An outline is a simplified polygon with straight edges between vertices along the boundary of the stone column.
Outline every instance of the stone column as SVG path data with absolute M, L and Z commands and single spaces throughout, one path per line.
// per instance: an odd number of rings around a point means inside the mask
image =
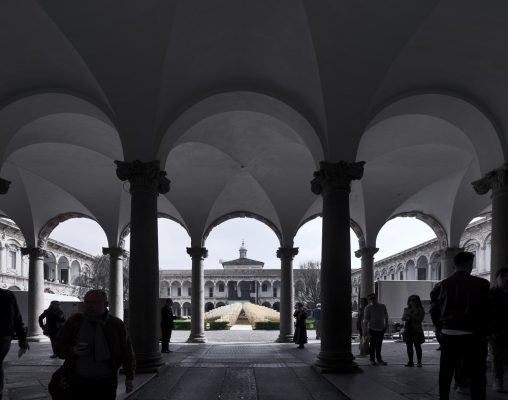
M 464 250 L 463 248 L 455 247 L 450 247 L 441 250 L 441 275 L 440 279 L 442 280 L 447 278 L 454 273 L 454 263 L 453 259 L 455 255 Z
M 501 268 L 508 266 L 508 247 L 506 244 L 508 240 L 508 164 L 504 164 L 501 168 L 497 169 L 486 174 L 483 178 L 472 183 L 474 188 L 477 193 L 482 195 L 492 191 L 491 200 L 492 198 L 492 225 L 491 248 L 491 255 L 490 278 L 494 284 L 497 271 Z
M 5 272 L 7 268 L 6 263 L 6 251 L 5 244 L 0 244 L 0 272 Z M 0 195 L 6 194 L 8 191 L 11 182 L 2 178 L 0 178 Z
M 28 329 L 28 336 L 33 336 L 42 335 L 42 330 L 39 325 L 38 320 L 39 315 L 44 311 L 44 259 L 46 252 L 40 247 L 21 248 L 22 255 L 29 255 L 28 295 L 28 319 L 27 323 Z
M 361 258 L 361 275 L 360 296 L 366 298 L 369 293 L 374 293 L 374 276 L 373 272 L 374 268 L 374 256 L 379 249 L 374 247 L 364 247 L 354 252 L 357 258 Z
M 187 342 L 196 343 L 205 343 L 206 339 L 204 331 L 204 276 L 203 259 L 207 257 L 208 253 L 207 249 L 202 247 L 191 247 L 187 249 L 187 253 L 192 257 L 192 269 L 191 292 L 191 332 Z
M 293 259 L 298 253 L 298 248 L 288 247 L 282 247 L 277 250 L 277 256 L 281 261 L 281 279 L 280 302 L 280 333 L 277 342 L 284 343 L 292 342 L 294 331 L 293 317 L 294 307 L 294 298 Z
M 322 242 L 321 273 L 321 302 L 322 306 L 321 323 L 321 348 L 316 365 L 325 372 L 354 372 L 359 370 L 351 351 L 351 337 L 352 329 L 350 235 L 349 195 L 351 181 L 359 179 L 363 176 L 363 162 L 352 163 L 346 162 L 331 163 L 327 162 L 320 162 L 320 170 L 314 173 L 314 178 L 311 183 L 311 188 L 314 193 L 322 195 L 323 199 Z
M 102 249 L 103 255 L 109 255 L 110 259 L 110 276 L 109 299 L 109 308 L 111 315 L 124 320 L 124 305 L 123 278 L 124 259 L 126 256 L 126 251 L 121 248 L 111 247 L 107 248 L 105 247 Z
M 145 163 L 136 160 L 132 162 L 115 161 L 117 168 L 116 173 L 120 180 L 130 182 L 131 204 L 130 268 L 129 275 L 129 330 L 136 356 L 137 371 L 151 371 L 163 364 L 159 351 L 159 327 L 157 322 L 159 313 L 159 275 L 158 252 L 157 207 L 157 198 L 159 193 L 165 193 L 169 191 L 169 181 L 166 177 L 166 173 L 159 168 L 159 160 Z

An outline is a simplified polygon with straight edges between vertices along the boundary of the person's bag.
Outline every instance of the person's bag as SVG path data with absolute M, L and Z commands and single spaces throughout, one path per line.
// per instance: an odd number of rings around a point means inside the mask
M 369 336 L 363 336 L 360 342 L 359 346 L 359 350 L 361 355 L 365 355 L 369 354 L 370 348 L 369 346 L 370 338 Z
M 72 399 L 72 372 L 65 363 L 61 366 L 54 372 L 48 385 L 48 390 L 53 400 L 68 400 Z

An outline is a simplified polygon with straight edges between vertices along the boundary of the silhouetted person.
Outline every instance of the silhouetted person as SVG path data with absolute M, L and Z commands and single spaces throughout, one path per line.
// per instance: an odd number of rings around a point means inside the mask
M 321 304 L 317 303 L 315 308 L 313 309 L 312 314 L 312 318 L 313 318 L 315 322 L 316 336 L 316 340 L 319 340 L 321 337 Z
M 382 359 L 381 352 L 384 334 L 388 326 L 388 316 L 386 306 L 378 302 L 375 294 L 373 293 L 366 296 L 370 304 L 365 307 L 364 317 L 365 325 L 370 337 L 370 359 L 371 365 L 375 365 L 379 362 L 382 366 L 388 364 Z
M 500 268 L 496 275 L 496 284 L 491 290 L 491 295 L 493 303 L 493 331 L 490 337 L 490 343 L 492 351 L 493 361 L 493 378 L 494 376 L 493 390 L 497 392 L 505 392 L 503 379 L 504 375 L 504 357 L 508 349 L 508 268 Z
M 307 342 L 307 336 L 306 321 L 308 317 L 308 313 L 306 309 L 301 302 L 296 302 L 296 309 L 293 315 L 295 319 L 295 330 L 293 340 L 293 342 L 299 345 L 298 348 L 302 350 Z
M 126 392 L 132 391 L 135 362 L 134 355 L 130 340 L 123 321 L 109 314 L 106 308 L 108 304 L 106 292 L 99 290 L 91 290 L 84 296 L 83 312 L 72 315 L 61 328 L 55 339 L 55 350 L 60 358 L 65 358 L 65 364 L 72 369 L 71 391 L 73 400 L 115 399 L 118 379 L 118 370 L 122 365 L 125 375 L 125 384 Z
M 408 297 L 407 306 L 404 310 L 401 318 L 404 322 L 404 339 L 406 343 L 408 359 L 408 363 L 404 366 L 409 367 L 414 367 L 414 350 L 416 351 L 417 359 L 417 367 L 422 367 L 422 349 L 421 345 L 425 340 L 422 324 L 425 315 L 425 311 L 422 305 L 420 297 L 417 295 L 412 295 Z
M 364 334 L 364 317 L 365 309 L 368 304 L 368 302 L 367 298 L 363 297 L 359 299 L 359 305 L 357 321 L 356 326 L 357 324 L 357 329 L 359 333 L 359 337 L 361 340 Z
M 487 352 L 487 335 L 490 330 L 492 308 L 489 290 L 489 282 L 484 279 L 470 275 L 473 267 L 474 254 L 469 252 L 461 252 L 454 257 L 455 271 L 453 275 L 445 279 L 435 286 L 431 293 L 431 316 L 434 324 L 441 334 L 441 350 L 439 380 L 439 391 L 441 400 L 448 400 L 452 378 L 455 372 L 460 370 L 460 376 L 469 376 L 471 396 L 472 400 L 484 400 L 486 396 L 486 379 L 485 375 Z
M 65 321 L 65 317 L 63 312 L 60 307 L 60 302 L 55 300 L 50 302 L 50 306 L 39 316 L 38 321 L 40 326 L 43 330 L 44 335 L 48 336 L 51 342 L 53 354 L 51 356 L 52 359 L 57 357 L 54 347 L 54 340 L 59 330 Z
M 2 399 L 4 380 L 3 362 L 10 349 L 13 334 L 15 331 L 20 349 L 18 355 L 20 356 L 29 349 L 29 346 L 26 339 L 26 333 L 15 296 L 8 290 L 0 289 L 0 400 Z
M 161 322 L 160 324 L 162 333 L 161 344 L 161 353 L 168 353 L 172 352 L 169 348 L 169 344 L 174 326 L 174 320 L 179 318 L 173 315 L 172 307 L 173 303 L 172 299 L 167 298 L 165 305 L 161 308 Z

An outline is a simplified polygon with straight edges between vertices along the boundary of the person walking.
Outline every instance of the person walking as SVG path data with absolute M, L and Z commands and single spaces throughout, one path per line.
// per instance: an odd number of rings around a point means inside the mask
M 4 289 L 0 289 L 0 400 L 2 399 L 3 388 L 4 384 L 4 367 L 3 362 L 10 349 L 12 339 L 12 335 L 15 331 L 18 341 L 19 349 L 18 358 L 30 348 L 26 337 L 26 332 L 17 302 L 15 297 L 11 291 Z
M 296 309 L 293 315 L 295 319 L 295 330 L 293 340 L 294 343 L 298 344 L 297 348 L 302 349 L 307 342 L 307 338 L 306 321 L 308 317 L 308 313 L 302 302 L 296 302 Z
M 173 315 L 172 307 L 173 303 L 172 299 L 168 298 L 165 303 L 161 310 L 161 324 L 160 322 L 162 336 L 161 339 L 161 353 L 168 353 L 172 352 L 169 348 L 169 344 L 174 326 L 174 320 L 179 318 Z
M 404 332 L 403 336 L 406 343 L 408 359 L 408 363 L 404 365 L 409 368 L 414 366 L 414 353 L 416 350 L 417 362 L 417 367 L 422 367 L 422 349 L 421 344 L 424 343 L 425 339 L 422 323 L 425 315 L 425 311 L 422 305 L 420 297 L 417 295 L 412 295 L 408 297 L 407 306 L 404 310 L 401 318 L 404 323 Z
M 55 339 L 55 348 L 57 355 L 65 360 L 64 365 L 68 368 L 71 375 L 70 386 L 72 400 L 86 400 L 93 399 L 112 400 L 116 399 L 116 394 L 119 368 L 122 367 L 125 375 L 125 389 L 127 393 L 133 391 L 133 380 L 135 364 L 134 352 L 125 326 L 122 320 L 111 315 L 107 310 L 108 301 L 106 292 L 102 290 L 89 290 L 84 297 L 83 312 L 72 315 L 61 328 Z M 49 388 L 51 394 L 51 384 Z
M 486 379 L 487 337 L 491 330 L 491 315 L 492 305 L 490 294 L 489 282 L 482 278 L 470 275 L 473 267 L 474 254 L 470 252 L 460 252 L 454 258 L 455 270 L 454 274 L 440 282 L 430 293 L 431 307 L 430 312 L 433 323 L 440 332 L 441 336 L 441 346 L 439 380 L 439 394 L 441 400 L 449 400 L 450 385 L 455 372 L 460 370 L 461 376 L 465 375 L 469 377 L 471 398 L 475 400 L 486 400 Z
M 490 343 L 493 360 L 492 367 L 494 380 L 493 385 L 493 390 L 497 392 L 506 392 L 504 385 L 504 357 L 508 349 L 508 268 L 504 267 L 499 270 L 496 275 L 496 284 L 491 290 L 491 295 L 493 304 L 493 331 L 490 337 Z
M 51 344 L 53 353 L 49 358 L 57 358 L 54 347 L 54 340 L 58 332 L 61 327 L 65 322 L 65 317 L 60 305 L 59 301 L 53 300 L 55 301 L 51 301 L 50 306 L 39 316 L 38 321 L 40 326 L 43 330 L 43 334 L 49 337 Z
M 384 334 L 388 326 L 388 313 L 385 305 L 377 302 L 376 294 L 372 293 L 367 296 L 369 303 L 366 307 L 364 314 L 364 323 L 370 337 L 370 343 L 369 347 L 370 353 L 370 359 L 371 365 L 375 366 L 378 363 L 382 365 L 387 365 L 387 363 L 382 359 L 381 352 Z
M 321 304 L 317 303 L 315 308 L 313 309 L 312 314 L 312 318 L 313 318 L 315 322 L 316 336 L 316 340 L 320 340 L 321 336 Z

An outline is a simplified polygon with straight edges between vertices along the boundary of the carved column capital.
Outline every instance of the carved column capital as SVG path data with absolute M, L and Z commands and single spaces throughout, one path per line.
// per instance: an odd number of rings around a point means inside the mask
M 30 258 L 43 258 L 47 256 L 48 256 L 48 254 L 43 248 L 37 247 L 22 247 L 21 250 L 22 255 L 29 255 Z
M 127 251 L 122 248 L 116 247 L 103 247 L 102 250 L 103 255 L 110 255 L 110 257 L 115 258 L 125 258 L 127 255 Z
M 329 190 L 345 190 L 350 192 L 350 187 L 351 181 L 361 179 L 363 175 L 363 166 L 366 162 L 351 162 L 341 161 L 337 163 L 332 163 L 324 161 L 320 161 L 320 170 L 314 172 L 314 178 L 311 182 L 311 191 L 316 194 L 320 195 Z
M 7 193 L 11 183 L 12 182 L 5 179 L 1 178 L 0 179 L 0 194 L 5 194 Z
M 298 253 L 298 248 L 290 247 L 282 247 L 277 250 L 276 256 L 282 260 L 283 259 L 290 259 L 292 260 Z
M 167 173 L 160 169 L 160 164 L 158 160 L 144 163 L 138 160 L 135 160 L 131 162 L 115 161 L 117 167 L 116 172 L 119 179 L 123 181 L 127 180 L 131 183 L 130 192 L 141 190 L 142 191 L 155 191 L 162 194 L 167 193 L 170 188 L 170 182 L 168 178 L 166 178 Z
M 473 187 L 477 194 L 483 195 L 489 192 L 489 190 L 495 191 L 495 190 L 504 188 L 508 187 L 508 164 L 505 164 L 500 168 L 492 171 L 488 173 L 482 178 L 476 181 L 472 182 Z
M 363 247 L 360 249 L 355 251 L 355 256 L 358 258 L 366 257 L 369 258 L 373 258 L 376 253 L 377 253 L 379 249 L 374 247 Z
M 202 247 L 188 247 L 187 250 L 187 254 L 189 254 L 193 259 L 197 257 L 203 259 L 207 258 L 208 254 L 208 250 L 206 248 Z

